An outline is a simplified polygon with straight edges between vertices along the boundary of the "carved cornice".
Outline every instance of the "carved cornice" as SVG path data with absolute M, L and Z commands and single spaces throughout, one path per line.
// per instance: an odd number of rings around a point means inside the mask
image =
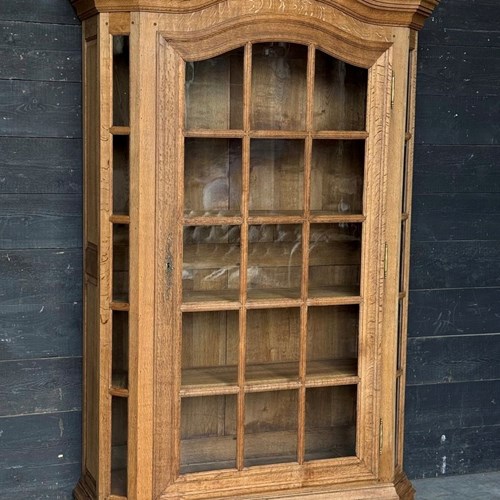
M 430 15 L 440 0 L 312 0 L 336 8 L 364 22 L 378 25 L 410 27 L 414 29 L 421 29 L 424 22 Z M 140 11 L 164 13 L 177 13 L 198 11 L 210 6 L 225 2 L 227 0 L 70 0 L 80 18 L 84 19 L 101 12 L 115 12 Z M 243 2 L 249 0 L 239 0 Z

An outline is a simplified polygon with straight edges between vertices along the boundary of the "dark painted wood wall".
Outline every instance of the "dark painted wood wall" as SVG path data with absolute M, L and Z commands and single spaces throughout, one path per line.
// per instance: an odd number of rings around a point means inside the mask
M 0 0 L 0 499 L 12 500 L 69 498 L 80 469 L 81 443 L 81 353 L 82 242 L 81 29 L 68 0 Z
M 500 106 L 498 96 L 500 77 L 500 2 L 496 0 L 444 0 L 421 35 L 416 156 L 407 407 L 406 466 L 411 477 L 419 477 L 500 469 Z M 0 0 L 0 499 L 68 499 L 79 474 L 81 413 L 81 115 L 80 26 L 67 0 Z
M 500 76 L 500 0 L 443 0 L 420 36 L 414 189 L 409 332 L 405 462 L 407 471 L 411 477 L 425 477 L 500 469 Z

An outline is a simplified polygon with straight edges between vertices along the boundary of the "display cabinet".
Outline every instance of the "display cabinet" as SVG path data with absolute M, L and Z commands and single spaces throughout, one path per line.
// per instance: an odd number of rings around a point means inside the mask
M 83 22 L 85 171 L 84 448 L 82 476 L 74 492 L 76 498 L 124 499 L 293 498 L 343 499 L 413 498 L 413 490 L 402 469 L 408 267 L 417 31 L 438 0 L 73 0 Z

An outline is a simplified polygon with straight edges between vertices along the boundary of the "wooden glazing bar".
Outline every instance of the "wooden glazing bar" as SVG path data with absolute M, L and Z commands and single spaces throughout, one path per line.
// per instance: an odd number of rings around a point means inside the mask
M 412 133 L 408 132 L 406 132 L 405 137 L 405 141 L 408 141 L 412 139 Z
M 122 496 L 118 495 L 110 495 L 106 498 L 108 498 L 108 500 L 127 500 L 127 497 Z
M 109 130 L 111 135 L 130 135 L 130 127 L 128 126 L 111 126 Z
M 243 130 L 225 129 L 218 130 L 216 129 L 190 129 L 184 131 L 184 136 L 187 138 L 241 138 L 245 137 L 245 132 Z
M 116 224 L 121 224 L 126 225 L 130 224 L 130 216 L 126 215 L 110 215 L 109 220 L 111 223 Z
M 403 299 L 405 298 L 407 294 L 406 290 L 404 290 L 400 292 L 399 295 L 399 299 Z
M 323 306 L 346 305 L 353 305 L 360 304 L 364 301 L 362 299 L 359 295 L 350 297 L 346 296 L 336 297 L 319 297 L 313 298 L 309 297 L 307 301 L 307 306 Z
M 298 408 L 297 459 L 299 464 L 303 464 L 305 452 L 306 400 L 306 392 L 304 384 L 306 379 L 307 339 L 308 308 L 307 304 L 309 281 L 309 269 L 310 211 L 312 156 L 312 138 L 309 133 L 305 140 L 304 165 L 304 189 L 303 193 L 304 203 L 304 210 L 306 218 L 303 224 L 302 239 L 302 261 L 301 294 L 302 303 L 300 312 L 299 377 L 301 384 L 299 391 Z M 316 47 L 311 44 L 308 48 L 307 73 L 306 127 L 309 132 L 313 130 L 314 85 L 315 73 L 315 59 Z
M 407 221 L 409 218 L 410 217 L 409 213 L 402 213 L 401 220 L 402 221 Z
M 247 292 L 248 242 L 248 222 L 250 175 L 250 138 L 248 133 L 250 129 L 252 62 L 252 43 L 246 43 L 244 51 L 243 90 L 243 126 L 245 133 L 242 146 L 242 185 L 241 208 L 243 219 L 240 234 L 241 248 L 240 271 L 240 302 L 242 306 L 239 317 L 239 340 L 238 363 L 238 381 L 239 391 L 238 396 L 237 421 L 236 466 L 239 471 L 243 470 L 244 466 L 245 413 L 245 400 L 244 391 L 246 363 L 246 344 L 247 312 L 245 307 L 247 299 Z
M 299 297 L 298 299 L 250 299 L 247 301 L 246 308 L 247 310 L 260 309 L 273 309 L 286 308 L 299 307 L 302 305 L 302 301 Z
M 335 224 L 344 223 L 361 223 L 366 220 L 366 216 L 361 214 L 357 215 L 339 215 L 326 212 L 312 211 L 309 214 L 309 221 L 312 223 Z
M 242 217 L 228 216 L 194 216 L 196 217 L 184 216 L 184 224 L 192 226 L 213 226 L 230 225 L 234 226 L 237 225 L 241 225 L 243 220 Z
M 129 393 L 128 389 L 121 388 L 115 387 L 110 387 L 109 392 L 109 394 L 116 397 L 127 398 L 128 398 L 129 394 Z
M 291 215 L 283 213 L 284 214 L 267 215 L 257 214 L 252 211 L 249 215 L 248 220 L 249 224 L 262 225 L 294 224 L 300 224 L 304 222 L 305 218 L 303 215 Z
M 364 131 L 320 131 L 314 132 L 312 134 L 313 139 L 319 139 L 342 140 L 364 140 L 368 138 L 368 132 Z
M 121 311 L 126 312 L 130 310 L 130 306 L 128 302 L 111 301 L 110 305 L 110 309 L 114 311 Z

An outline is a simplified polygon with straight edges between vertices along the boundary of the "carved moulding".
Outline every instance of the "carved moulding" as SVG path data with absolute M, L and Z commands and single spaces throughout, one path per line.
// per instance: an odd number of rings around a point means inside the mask
M 381 25 L 409 27 L 416 29 L 422 28 L 424 22 L 438 4 L 440 0 L 317 0 L 317 3 L 322 3 L 340 10 L 364 22 Z M 159 12 L 193 12 L 227 1 L 225 0 L 70 0 L 81 20 L 101 12 L 138 11 Z M 309 3 L 313 0 L 305 0 Z

